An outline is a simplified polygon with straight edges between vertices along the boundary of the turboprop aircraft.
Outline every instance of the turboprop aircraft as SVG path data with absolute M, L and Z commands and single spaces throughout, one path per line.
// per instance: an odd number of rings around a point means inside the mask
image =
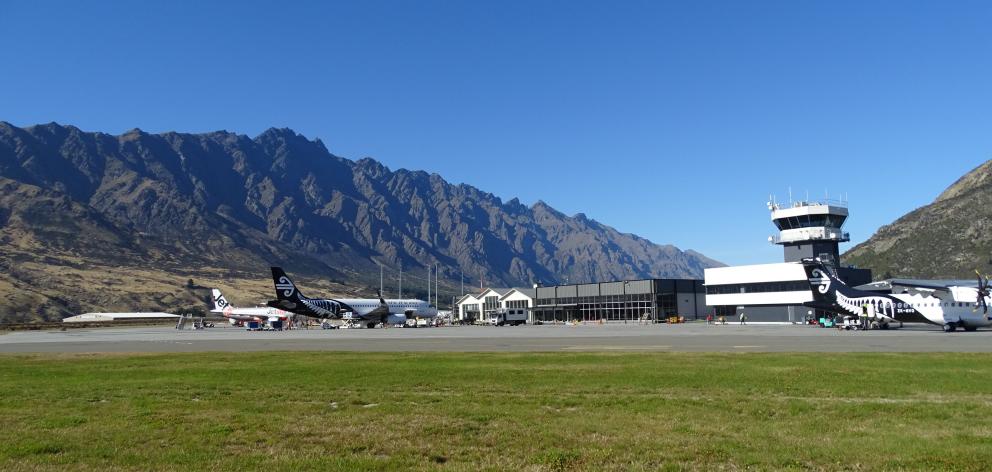
M 906 287 L 905 293 L 884 294 L 850 288 L 836 276 L 830 268 L 825 266 L 819 258 L 808 258 L 802 260 L 812 291 L 814 301 L 804 304 L 809 307 L 846 315 L 867 316 L 876 327 L 887 328 L 891 322 L 925 322 L 942 326 L 945 332 L 952 332 L 959 328 L 974 332 L 977 328 L 992 326 L 992 319 L 989 315 L 988 308 L 990 301 L 989 278 L 978 275 L 977 285 L 928 283 L 919 281 L 900 281 L 899 285 Z
M 210 312 L 222 314 L 233 325 L 238 325 L 250 321 L 267 322 L 271 324 L 272 321 L 286 321 L 291 317 L 292 313 L 276 308 L 268 307 L 235 307 L 228 302 L 219 289 L 215 288 L 211 290 L 215 307 Z
M 384 300 L 381 296 L 377 299 L 325 299 L 309 298 L 303 295 L 280 267 L 271 267 L 273 281 L 277 298 L 268 302 L 268 306 L 318 319 L 345 319 L 359 321 L 371 329 L 380 322 L 384 325 L 405 324 L 408 319 L 419 318 L 432 318 L 437 316 L 437 309 L 425 301 L 414 299 L 394 299 Z

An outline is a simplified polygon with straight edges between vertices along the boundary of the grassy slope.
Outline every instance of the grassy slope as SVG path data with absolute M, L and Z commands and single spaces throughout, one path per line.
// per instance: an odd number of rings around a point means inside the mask
M 992 459 L 991 356 L 970 354 L 850 355 L 790 354 L 357 354 L 287 353 L 108 356 L 6 356 L 0 364 L 0 419 L 6 430 L 0 445 L 0 469 L 54 469 L 69 464 L 75 469 L 316 469 L 581 470 L 696 469 L 856 469 L 985 470 Z

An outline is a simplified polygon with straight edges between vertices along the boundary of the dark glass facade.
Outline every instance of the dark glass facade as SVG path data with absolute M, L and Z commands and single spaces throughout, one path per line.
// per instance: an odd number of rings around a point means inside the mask
M 799 281 L 791 281 L 771 282 L 749 283 L 718 285 L 710 285 L 706 286 L 706 293 L 711 294 L 750 293 L 776 292 L 795 291 L 810 291 L 810 286 L 808 280 L 801 280 Z
M 682 316 L 688 319 L 705 318 L 705 291 L 701 280 L 666 279 L 648 279 L 643 280 L 555 286 L 557 287 L 538 287 L 533 310 L 534 320 L 542 322 L 582 321 L 603 322 L 662 322 L 671 316 Z

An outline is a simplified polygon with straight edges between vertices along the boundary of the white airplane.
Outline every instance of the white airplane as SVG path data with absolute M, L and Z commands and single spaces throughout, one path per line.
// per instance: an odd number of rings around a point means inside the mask
M 908 287 L 905 293 L 883 294 L 855 289 L 847 286 L 816 258 L 802 260 L 812 289 L 814 301 L 805 306 L 846 315 L 866 316 L 883 329 L 893 322 L 926 322 L 942 326 L 945 332 L 953 332 L 959 327 L 967 331 L 974 331 L 978 328 L 992 326 L 992 319 L 987 311 L 990 303 L 989 278 L 979 275 L 977 286 L 929 284 L 916 281 L 900 281 L 899 285 Z
M 293 314 L 286 311 L 270 307 L 235 307 L 228 302 L 219 289 L 215 288 L 212 291 L 214 306 L 211 312 L 221 314 L 228 319 L 231 325 L 237 325 L 251 321 L 266 322 L 271 325 L 271 321 L 281 321 L 285 322 L 291 318 Z
M 437 308 L 427 302 L 415 299 L 395 299 L 385 300 L 381 298 L 375 299 L 315 299 L 304 296 L 280 267 L 271 267 L 272 275 L 277 298 L 267 303 L 271 307 L 314 318 L 325 319 L 341 319 L 359 321 L 371 329 L 380 322 L 384 325 L 405 324 L 408 319 L 421 318 L 433 318 L 437 316 Z

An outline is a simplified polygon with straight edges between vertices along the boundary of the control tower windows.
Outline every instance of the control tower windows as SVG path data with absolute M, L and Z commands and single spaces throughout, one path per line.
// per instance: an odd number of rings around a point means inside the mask
M 846 219 L 846 217 L 841 215 L 833 215 L 823 214 L 821 215 L 803 215 L 776 219 L 773 222 L 779 230 L 783 230 L 814 227 L 829 227 L 840 228 Z

